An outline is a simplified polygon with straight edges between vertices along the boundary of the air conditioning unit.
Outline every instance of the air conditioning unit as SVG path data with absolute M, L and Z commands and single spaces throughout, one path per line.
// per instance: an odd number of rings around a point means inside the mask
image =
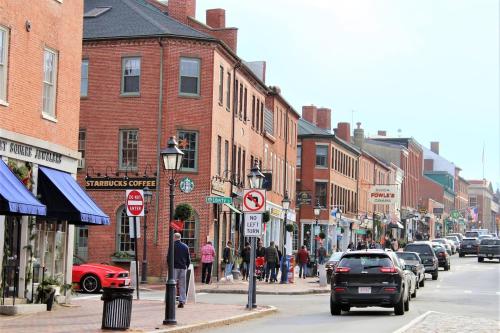
M 83 169 L 85 166 L 85 158 L 81 158 L 83 159 L 78 160 L 78 167 L 79 169 Z

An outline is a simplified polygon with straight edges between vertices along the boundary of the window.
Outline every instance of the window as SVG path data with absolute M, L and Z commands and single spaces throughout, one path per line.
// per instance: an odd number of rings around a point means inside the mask
M 233 112 L 235 118 L 236 117 L 238 113 L 238 90 L 239 82 L 236 78 L 235 82 L 234 91 L 234 103 L 233 108 L 234 108 Z
M 200 95 L 200 59 L 192 58 L 180 58 L 180 94 L 191 95 Z
M 477 197 L 475 196 L 470 196 L 469 199 L 469 207 L 476 207 L 477 205 Z
M 243 84 L 240 83 L 239 88 L 239 116 L 240 120 L 242 119 L 243 105 L 244 97 L 244 93 Z
M 227 73 L 227 84 L 226 101 L 226 107 L 229 112 L 231 106 L 231 104 L 230 106 L 231 100 L 231 73 Z
M 326 207 L 327 205 L 327 183 L 323 182 L 316 182 L 315 185 L 315 194 L 317 203 L 319 201 L 320 206 L 322 207 Z
M 296 165 L 297 167 L 301 167 L 302 148 L 301 145 L 298 145 L 297 148 L 297 156 Z
M 217 139 L 217 175 L 221 175 L 221 144 L 222 140 L 220 136 L 218 136 Z
M 119 168 L 125 170 L 130 169 L 134 170 L 137 169 L 138 149 L 138 130 L 128 130 L 120 130 L 120 157 Z
M 197 221 L 199 220 L 197 212 L 193 212 L 191 219 L 184 221 L 184 228 L 182 232 L 182 240 L 188 247 L 191 258 L 196 258 L 197 238 L 197 228 L 198 224 Z
M 225 158 L 224 167 L 224 172 L 228 171 L 229 169 L 229 144 L 228 140 L 225 140 L 224 153 Z
M 57 62 L 57 53 L 54 51 L 46 48 L 44 51 L 44 67 L 43 90 L 43 112 L 44 114 L 55 118 L 55 100 L 56 94 Z
M 255 95 L 253 95 L 252 98 L 252 110 L 251 125 L 253 129 L 255 126 L 255 101 L 256 103 L 255 99 Z
M 247 122 L 245 121 L 249 120 L 247 118 L 247 88 L 245 88 L 244 91 L 244 104 L 243 109 L 244 107 L 243 113 L 244 111 L 243 116 L 243 121 Z
M 237 169 L 236 167 L 237 172 L 238 182 L 240 181 L 242 177 L 241 172 L 241 147 L 238 147 L 237 163 Z
M 87 97 L 88 93 L 88 67 L 89 63 L 88 59 L 84 59 L 82 60 L 81 69 L 81 87 L 80 96 L 83 97 Z
M 258 132 L 260 132 L 260 128 L 259 125 L 260 127 L 259 112 L 259 106 L 260 102 L 257 98 L 256 103 L 256 125 L 255 125 L 257 133 Z
M 0 26 L 0 101 L 7 102 L 7 85 L 8 63 L 8 53 L 9 31 L 7 28 Z
M 198 133 L 193 131 L 179 131 L 178 133 L 179 143 L 179 147 L 184 153 L 182 164 L 182 171 L 197 171 L 197 147 Z
M 118 210 L 117 217 L 117 225 L 116 250 L 120 252 L 127 252 L 133 254 L 134 250 L 134 241 L 130 237 L 130 229 L 129 216 L 128 218 L 124 205 Z
M 328 146 L 325 146 L 319 145 L 317 146 L 316 147 L 316 166 L 325 167 L 327 167 L 327 160 L 328 150 Z
M 78 143 L 78 150 L 81 154 L 81 158 L 78 162 L 78 168 L 84 168 L 85 166 L 85 150 L 86 134 L 86 130 L 82 129 L 79 130 Z
M 122 78 L 121 93 L 125 95 L 138 95 L 140 91 L 140 84 L 141 62 L 141 57 L 126 57 L 122 59 Z
M 264 130 L 263 126 L 264 122 L 264 106 L 263 102 L 261 102 L 260 107 L 260 132 L 261 134 Z
M 223 66 L 220 66 L 219 83 L 219 103 L 222 104 L 223 102 L 223 86 L 224 74 L 224 70 Z
M 246 176 L 245 169 L 246 171 L 246 152 L 244 149 L 242 152 L 242 158 L 241 171 L 241 175 L 240 180 L 243 184 L 244 183 Z

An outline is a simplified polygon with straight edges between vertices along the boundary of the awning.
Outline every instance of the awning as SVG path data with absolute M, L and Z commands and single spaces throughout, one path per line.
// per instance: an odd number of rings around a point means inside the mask
M 110 223 L 109 218 L 85 192 L 72 177 L 69 173 L 64 172 L 40 166 L 38 178 L 38 191 L 41 195 L 41 200 L 47 207 L 47 216 L 62 219 L 74 223 L 101 225 L 107 225 Z
M 5 214 L 38 215 L 42 216 L 46 215 L 46 206 L 40 203 L 35 197 L 12 172 L 2 159 L 0 159 L 0 214 Z
M 397 223 L 391 223 L 388 225 L 391 229 L 392 228 L 404 229 L 404 226 L 399 222 L 395 222 Z
M 241 214 L 241 211 L 240 211 L 231 204 L 225 203 L 224 205 L 226 206 L 235 213 L 240 214 Z

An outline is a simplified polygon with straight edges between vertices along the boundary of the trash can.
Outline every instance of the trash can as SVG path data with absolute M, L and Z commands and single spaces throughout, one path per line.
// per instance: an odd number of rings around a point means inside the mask
M 130 326 L 132 310 L 132 303 L 134 288 L 103 288 L 103 294 L 101 298 L 104 301 L 103 306 L 102 325 L 102 329 L 127 330 Z

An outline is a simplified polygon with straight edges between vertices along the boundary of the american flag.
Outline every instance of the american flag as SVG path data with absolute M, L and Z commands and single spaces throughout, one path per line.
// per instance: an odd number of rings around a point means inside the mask
M 469 207 L 468 209 L 470 217 L 471 217 L 473 221 L 477 221 L 478 219 L 478 208 L 476 207 Z

